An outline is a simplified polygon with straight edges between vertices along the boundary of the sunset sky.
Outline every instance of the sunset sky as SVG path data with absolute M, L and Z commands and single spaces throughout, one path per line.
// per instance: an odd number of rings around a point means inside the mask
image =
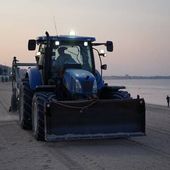
M 108 75 L 123 75 L 127 74 L 132 75 L 143 75 L 147 76 L 152 75 L 170 75 L 170 0 L 0 0 L 0 20 L 1 24 L 0 35 L 1 39 L 0 46 L 0 64 L 11 65 L 12 57 L 16 55 L 21 62 L 33 62 L 35 52 L 29 52 L 27 49 L 27 43 L 28 39 L 43 35 L 47 29 L 52 36 L 56 34 L 54 23 L 54 17 L 55 17 L 57 28 L 57 33 L 61 35 L 64 34 L 68 34 L 71 29 L 74 29 L 78 35 L 95 36 L 98 42 L 104 42 L 107 40 L 112 40 L 114 44 L 114 53 L 108 53 L 106 58 L 104 58 L 104 63 L 108 63 L 108 70 L 103 74 Z

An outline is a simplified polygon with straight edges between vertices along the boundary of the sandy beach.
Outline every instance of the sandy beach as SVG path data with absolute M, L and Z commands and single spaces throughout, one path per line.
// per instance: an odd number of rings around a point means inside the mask
M 17 113 L 9 113 L 8 111 L 10 103 L 11 87 L 11 83 L 0 83 L 0 154 L 0 170 L 68 170 L 66 169 L 74 170 L 85 169 L 104 170 L 104 169 L 108 170 L 112 169 L 119 170 L 156 170 L 170 170 L 170 109 L 165 106 L 161 106 L 148 104 L 146 106 L 146 130 L 147 136 L 139 137 L 135 137 L 127 139 L 101 140 L 70 141 L 64 142 L 55 142 L 51 143 L 45 142 L 39 142 L 34 139 L 31 132 L 22 130 L 21 129 L 18 124 L 18 117 Z

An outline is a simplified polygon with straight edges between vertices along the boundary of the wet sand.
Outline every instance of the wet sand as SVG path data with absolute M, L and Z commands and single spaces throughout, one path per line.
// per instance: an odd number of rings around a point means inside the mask
M 170 109 L 165 106 L 151 105 L 146 105 L 146 130 L 147 136 L 127 139 L 101 140 L 95 140 L 59 142 L 47 143 L 49 142 L 39 142 L 34 139 L 31 132 L 22 130 L 17 123 L 18 117 L 17 113 L 8 113 L 11 91 L 11 83 L 0 83 L 0 153 L 0 170 L 62 170 L 69 169 L 73 170 L 86 169 L 102 170 L 106 169 L 125 170 L 156 170 L 154 169 L 163 170 L 170 170 Z

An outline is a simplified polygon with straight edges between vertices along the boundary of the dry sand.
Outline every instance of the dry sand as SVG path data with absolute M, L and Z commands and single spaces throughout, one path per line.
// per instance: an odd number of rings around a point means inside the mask
M 156 170 L 154 169 L 163 170 L 170 170 L 170 109 L 164 106 L 148 105 L 146 107 L 147 111 L 146 116 L 146 124 L 147 136 L 128 139 L 102 140 L 92 140 L 68 142 L 56 142 L 52 143 L 42 142 L 37 142 L 33 137 L 30 131 L 21 130 L 17 122 L 18 117 L 16 113 L 9 113 L 8 110 L 10 101 L 11 87 L 9 83 L 0 83 L 0 154 L 0 170 L 62 170 L 69 169 L 73 170 L 90 169 L 105 170 L 103 169 L 128 170 Z

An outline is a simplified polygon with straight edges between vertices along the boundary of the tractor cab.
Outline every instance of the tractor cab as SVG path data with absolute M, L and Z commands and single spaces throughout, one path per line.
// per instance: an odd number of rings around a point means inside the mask
M 54 78 L 62 76 L 65 70 L 68 69 L 82 69 L 87 71 L 91 73 L 95 72 L 94 58 L 92 48 L 92 42 L 96 39 L 92 37 L 86 37 L 58 36 L 45 36 L 43 37 L 38 37 L 37 40 L 30 40 L 29 43 L 29 50 L 31 50 L 35 49 L 35 45 L 37 44 L 39 46 L 38 51 L 36 57 L 37 63 L 40 70 L 43 70 L 44 78 L 44 82 L 47 83 L 49 79 L 54 79 Z M 49 75 L 47 76 L 44 75 Z
M 77 68 L 85 70 L 93 74 L 95 74 L 96 73 L 94 61 L 94 56 L 93 52 L 94 46 L 102 45 L 106 46 L 108 51 L 112 51 L 113 49 L 113 45 L 111 41 L 107 41 L 106 43 L 94 43 L 95 39 L 94 37 L 68 36 L 70 35 L 60 36 L 49 36 L 47 32 L 47 36 L 43 36 L 39 37 L 35 40 L 29 40 L 28 47 L 29 50 L 35 50 L 36 46 L 36 44 L 39 46 L 38 51 L 36 56 L 36 60 L 40 69 L 44 70 L 44 82 L 47 83 L 49 78 L 53 78 L 57 76 L 61 76 L 66 69 L 71 68 L 77 69 Z M 101 64 L 101 68 L 105 68 L 102 66 L 102 62 Z M 97 51 L 99 55 L 100 57 L 100 55 L 99 51 Z

